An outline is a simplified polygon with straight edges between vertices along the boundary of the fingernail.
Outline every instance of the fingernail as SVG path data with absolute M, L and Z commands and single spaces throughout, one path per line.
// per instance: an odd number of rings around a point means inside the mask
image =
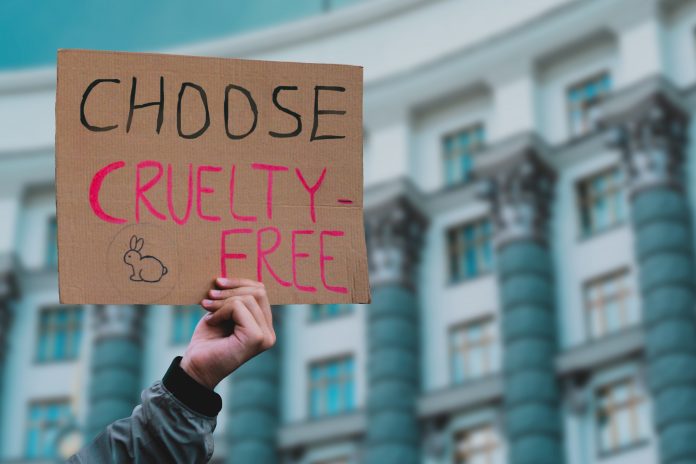
M 208 306 L 212 304 L 212 301 L 207 299 L 205 299 L 202 301 L 202 305 L 204 306 Z
M 217 297 L 221 295 L 221 291 L 217 290 L 211 290 L 211 296 L 216 297 Z
M 230 282 L 229 279 L 221 277 L 220 276 L 217 280 L 218 284 L 223 285 L 229 285 Z

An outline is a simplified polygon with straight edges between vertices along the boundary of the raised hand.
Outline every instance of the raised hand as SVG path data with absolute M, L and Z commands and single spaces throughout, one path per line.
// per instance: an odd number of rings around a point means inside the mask
M 218 278 L 215 282 L 217 288 L 209 290 L 209 298 L 202 301 L 201 306 L 209 312 L 198 323 L 181 362 L 182 369 L 199 383 L 212 389 L 222 380 L 251 358 L 273 346 L 276 340 L 270 304 L 263 284 L 249 279 L 233 278 Z

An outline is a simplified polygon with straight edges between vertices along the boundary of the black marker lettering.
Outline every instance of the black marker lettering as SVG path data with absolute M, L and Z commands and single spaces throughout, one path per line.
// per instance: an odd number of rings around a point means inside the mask
M 80 118 L 82 125 L 91 131 L 100 132 L 109 131 L 114 129 L 118 127 L 118 125 L 104 126 L 95 126 L 88 123 L 86 119 L 85 110 L 87 99 L 94 88 L 101 83 L 108 82 L 113 83 L 120 84 L 120 79 L 97 79 L 90 83 L 84 92 L 80 106 Z
M 286 90 L 298 90 L 298 86 L 279 86 L 274 89 L 272 97 L 273 102 L 276 107 L 283 112 L 295 118 L 297 122 L 296 129 L 289 133 L 280 133 L 272 131 L 269 131 L 269 133 L 272 137 L 283 138 L 295 137 L 301 133 L 302 127 L 301 115 L 281 105 L 278 101 L 278 95 L 281 91 Z
M 137 86 L 137 78 L 133 76 L 130 98 L 130 106 L 126 129 L 126 134 L 130 131 L 134 110 L 152 106 L 158 106 L 159 108 L 156 131 L 159 135 L 162 126 L 164 113 L 164 79 L 162 75 L 160 78 L 160 92 L 159 101 L 154 101 L 135 105 L 136 90 Z
M 248 90 L 240 86 L 230 84 L 225 88 L 224 109 L 225 128 L 228 138 L 235 140 L 243 139 L 252 133 L 256 128 L 258 120 L 258 111 L 256 103 Z M 232 133 L 229 127 L 229 96 L 230 90 L 236 90 L 238 91 L 247 98 L 250 108 L 253 114 L 253 122 L 250 128 L 246 133 L 238 135 Z
M 187 139 L 193 139 L 198 137 L 204 133 L 208 128 L 210 124 L 210 117 L 206 94 L 202 87 L 193 83 L 187 82 L 183 82 L 178 96 L 177 111 L 177 131 L 180 136 Z M 181 118 L 182 112 L 182 101 L 185 90 L 189 87 L 196 89 L 200 95 L 205 111 L 205 124 L 197 131 L 190 134 L 184 134 L 182 130 Z
M 319 115 L 342 115 L 346 114 L 346 110 L 319 110 L 319 92 L 323 90 L 326 91 L 345 92 L 346 88 L 337 86 L 315 86 L 314 93 L 314 105 L 313 126 L 310 141 L 330 139 L 342 139 L 346 137 L 342 135 L 317 135 L 319 119 Z

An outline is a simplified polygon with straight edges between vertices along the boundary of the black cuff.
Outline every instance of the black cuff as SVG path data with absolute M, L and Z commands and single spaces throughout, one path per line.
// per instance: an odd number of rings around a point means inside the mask
M 186 373 L 179 365 L 183 357 L 179 356 L 173 360 L 162 381 L 164 387 L 185 405 L 194 411 L 206 416 L 215 417 L 219 413 L 222 408 L 222 398 L 215 392 L 200 384 Z

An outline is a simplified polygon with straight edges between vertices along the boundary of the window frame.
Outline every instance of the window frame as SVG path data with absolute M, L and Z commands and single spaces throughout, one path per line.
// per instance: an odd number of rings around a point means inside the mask
M 463 461 L 460 460 L 461 454 L 459 451 L 459 437 L 470 435 L 474 432 L 484 430 L 489 431 L 489 438 L 493 439 L 487 442 L 485 446 L 475 447 L 471 449 L 476 457 L 476 451 L 483 449 L 486 454 L 486 459 L 489 464 L 497 464 L 497 459 L 496 451 L 501 450 L 501 437 L 496 425 L 491 422 L 482 422 L 484 423 L 473 424 L 455 429 L 452 433 L 452 454 L 451 452 L 452 463 L 456 464 L 461 462 L 465 462 L 471 459 L 472 453 L 467 453 Z
M 613 456 L 644 445 L 649 441 L 650 429 L 644 430 L 640 430 L 640 407 L 647 407 L 648 396 L 645 391 L 640 385 L 636 374 L 621 377 L 594 387 L 594 401 L 593 422 L 595 433 L 596 444 L 595 448 L 597 457 L 601 459 L 606 457 Z M 631 408 L 631 412 L 633 416 L 631 426 L 637 430 L 636 434 L 644 436 L 635 437 L 630 443 L 622 445 L 618 445 L 610 449 L 605 449 L 602 440 L 602 433 L 600 421 L 600 414 L 603 414 L 602 401 L 601 393 L 624 383 L 628 383 L 634 396 L 627 400 L 621 403 L 619 408 L 614 408 L 614 411 L 625 408 L 627 402 Z M 606 420 L 611 420 L 608 414 Z M 645 411 L 646 417 L 649 412 Z M 649 416 L 645 418 L 649 421 Z
M 44 264 L 46 269 L 57 270 L 58 266 L 58 232 L 57 215 L 52 213 L 48 218 L 45 236 L 45 247 Z
M 493 242 L 494 238 L 494 223 L 491 217 L 487 215 L 483 215 L 445 227 L 444 231 L 445 239 L 445 261 L 447 280 L 448 285 L 456 285 L 468 282 L 492 273 L 495 268 L 495 247 Z M 486 241 L 490 241 L 490 261 L 486 267 L 481 270 L 478 258 L 476 263 L 477 267 L 477 271 L 472 275 L 467 275 L 460 269 L 457 276 L 453 275 L 452 270 L 453 258 L 456 258 L 459 267 L 467 249 L 464 245 L 461 235 L 467 227 L 477 226 L 482 227 L 486 223 L 488 224 L 489 232 L 483 239 L 479 237 L 474 240 L 477 246 L 485 245 Z M 452 244 L 450 237 L 454 232 L 458 232 L 456 241 L 458 246 Z M 485 253 L 485 250 L 475 249 L 476 255 L 480 253 Z M 453 256 L 455 250 L 462 253 Z
M 602 196 L 589 196 L 586 194 L 587 188 L 595 179 L 602 177 L 608 177 L 612 172 L 617 172 L 624 176 L 622 168 L 619 164 L 613 164 L 598 170 L 594 171 L 577 179 L 575 183 L 576 212 L 578 220 L 578 234 L 581 240 L 591 238 L 619 227 L 621 227 L 626 224 L 629 218 L 629 203 L 626 199 L 625 179 L 622 178 L 619 183 L 604 191 Z M 583 218 L 585 212 L 585 208 L 588 208 L 588 214 L 591 214 L 592 202 L 599 198 L 608 198 L 616 193 L 620 194 L 623 211 L 623 215 L 619 217 L 614 210 L 614 217 L 612 221 L 609 225 L 602 227 L 598 227 L 593 224 L 586 230 Z M 589 222 L 593 222 L 592 217 Z
M 356 358 L 355 354 L 351 352 L 310 360 L 307 364 L 306 370 L 307 380 L 306 390 L 307 400 L 307 418 L 310 420 L 320 420 L 339 416 L 353 412 L 357 409 L 356 398 Z M 350 360 L 352 365 L 349 379 L 352 383 L 351 394 L 349 401 L 350 406 L 336 412 L 324 412 L 316 415 L 312 413 L 312 395 L 314 388 L 314 383 L 312 377 L 312 367 L 319 365 L 327 366 L 331 362 L 344 362 Z M 342 386 L 345 384 L 339 384 Z
M 349 316 L 355 312 L 355 308 L 353 304 L 349 303 L 339 303 L 335 304 L 312 304 L 308 305 L 308 310 L 307 321 L 311 324 L 317 324 Z M 323 314 L 319 317 L 314 317 L 316 308 L 329 306 L 331 305 L 337 305 L 342 307 L 336 313 L 328 314 Z
M 39 365 L 46 365 L 67 362 L 74 362 L 79 359 L 85 331 L 84 329 L 85 319 L 85 309 L 83 305 L 72 305 L 48 304 L 39 307 L 37 312 L 36 327 L 37 327 L 34 348 L 33 363 Z M 42 352 L 41 348 L 44 335 L 42 315 L 52 312 L 58 312 L 63 311 L 68 313 L 73 312 L 79 313 L 77 324 L 77 340 L 74 335 L 69 345 L 73 348 L 74 352 L 70 354 L 57 357 L 53 354 L 42 358 Z M 74 327 L 75 322 L 73 318 L 63 323 L 70 327 Z M 65 343 L 68 343 L 68 338 L 72 332 L 66 329 L 64 336 L 66 337 Z M 55 343 L 56 332 L 54 331 L 49 339 Z M 55 347 L 51 348 L 49 343 L 47 342 L 48 349 L 54 351 Z
M 622 332 L 639 326 L 642 317 L 636 301 L 632 301 L 635 308 L 631 309 L 631 298 L 635 298 L 637 292 L 631 289 L 631 281 L 632 275 L 629 267 L 621 267 L 613 270 L 585 280 L 582 285 L 583 310 L 585 323 L 586 337 L 587 341 L 596 341 Z M 608 331 L 606 327 L 606 311 L 604 303 L 604 298 L 600 298 L 602 306 L 598 308 L 597 304 L 589 301 L 588 292 L 592 286 L 600 285 L 600 286 L 623 276 L 624 283 L 629 284 L 622 288 L 621 311 L 621 316 L 626 322 L 618 329 Z M 602 310 L 602 317 L 605 326 L 600 334 L 594 334 L 592 316 L 592 311 L 599 311 Z M 635 312 L 636 321 L 630 323 L 631 311 Z M 614 297 L 611 301 L 617 301 Z
M 499 342 L 499 334 L 496 329 L 496 318 L 494 314 L 489 314 L 468 320 L 459 322 L 452 325 L 448 328 L 448 348 L 449 360 L 450 385 L 455 386 L 465 385 L 470 382 L 480 380 L 495 374 L 500 371 L 500 361 L 495 359 L 496 353 L 496 346 Z M 455 360 L 454 355 L 464 356 L 462 350 L 457 347 L 453 346 L 453 338 L 456 333 L 461 330 L 465 330 L 475 325 L 482 326 L 489 329 L 490 333 L 488 337 L 484 337 L 485 343 L 481 343 L 471 346 L 481 347 L 485 348 L 488 367 L 481 375 L 471 377 L 465 375 L 463 379 L 457 380 L 455 375 L 454 364 Z
M 38 454 L 32 455 L 28 452 L 29 444 L 29 430 L 33 423 L 31 418 L 31 414 L 34 406 L 64 405 L 66 406 L 70 414 L 64 422 L 58 422 L 57 429 L 56 440 L 60 435 L 61 426 L 66 427 L 70 426 L 75 421 L 74 398 L 67 396 L 57 396 L 37 399 L 29 399 L 25 404 L 25 418 L 23 440 L 23 455 L 25 459 L 42 460 L 46 459 L 50 460 L 59 457 L 59 451 L 57 447 L 53 450 L 57 453 L 53 455 Z M 55 443 L 56 447 L 59 444 Z
M 566 106 L 566 117 L 569 139 L 575 139 L 580 138 L 591 134 L 597 130 L 597 123 L 588 121 L 587 111 L 589 108 L 583 107 L 582 110 L 584 130 L 577 133 L 574 130 L 573 119 L 572 115 L 575 110 L 571 98 L 571 94 L 574 90 L 581 89 L 585 89 L 589 84 L 600 81 L 603 77 L 608 80 L 607 88 L 604 94 L 598 97 L 596 102 L 591 106 L 596 106 L 601 105 L 602 101 L 606 100 L 612 92 L 613 77 L 611 71 L 606 68 L 590 74 L 580 80 L 574 81 L 565 86 L 564 98 Z M 594 127 L 587 127 L 588 125 Z
M 445 132 L 440 136 L 440 145 L 441 159 L 443 170 L 443 184 L 445 188 L 451 188 L 466 184 L 471 180 L 471 173 L 473 170 L 473 159 L 475 155 L 485 150 L 486 146 L 486 127 L 484 121 L 477 121 L 456 129 Z M 472 137 L 476 133 L 477 142 L 477 146 L 468 145 L 468 154 L 460 150 L 456 155 L 447 150 L 448 140 L 456 140 L 465 133 Z M 470 167 L 467 173 L 458 172 L 457 179 L 449 182 L 448 171 L 449 162 L 454 158 L 459 162 L 464 155 L 470 157 Z

